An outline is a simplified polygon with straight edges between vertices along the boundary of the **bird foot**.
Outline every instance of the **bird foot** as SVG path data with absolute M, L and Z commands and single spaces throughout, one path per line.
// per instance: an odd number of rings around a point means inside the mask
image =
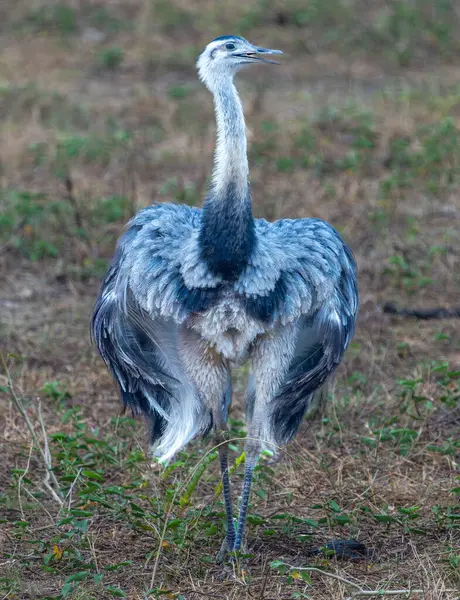
M 216 563 L 220 568 L 216 576 L 219 581 L 230 580 L 246 583 L 250 580 L 250 572 L 248 566 L 248 561 L 244 551 L 242 549 L 229 552 L 226 539 L 225 538 L 216 557 Z
M 225 562 L 229 562 L 233 564 L 241 564 L 245 561 L 244 556 L 247 552 L 247 548 L 245 543 L 242 544 L 240 549 L 229 550 L 229 546 L 228 539 L 224 538 L 219 551 L 216 556 L 216 564 L 221 564 Z
M 216 556 L 216 564 L 220 564 L 230 559 L 235 543 L 236 539 L 236 528 L 234 523 L 232 526 L 228 528 L 226 536 L 223 540 L 219 551 Z
M 222 542 L 221 547 L 219 551 L 216 556 L 216 564 L 221 564 L 230 558 L 230 551 L 228 547 L 228 541 L 226 537 Z

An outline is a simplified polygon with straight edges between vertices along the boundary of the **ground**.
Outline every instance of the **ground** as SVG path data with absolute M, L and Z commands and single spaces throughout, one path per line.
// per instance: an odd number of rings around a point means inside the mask
M 456 319 L 423 321 L 384 313 L 385 302 L 408 308 L 459 307 L 460 73 L 458 62 L 460 14 L 454 0 L 370 1 L 271 0 L 222 2 L 173 0 L 34 1 L 4 0 L 0 9 L 0 129 L 2 138 L 0 206 L 0 421 L 2 460 L 0 467 L 1 548 L 0 589 L 3 599 L 64 598 L 83 600 L 112 598 L 335 599 L 370 597 L 361 591 L 400 592 L 399 598 L 452 600 L 459 597 L 460 531 L 459 431 L 460 419 L 460 333 Z M 257 470 L 250 508 L 247 559 L 225 569 L 213 563 L 223 535 L 224 511 L 212 440 L 196 441 L 164 471 L 149 459 L 143 421 L 121 414 L 117 390 L 89 340 L 89 320 L 101 278 L 125 222 L 134 212 L 156 200 L 201 204 L 212 162 L 214 127 L 211 98 L 195 77 L 194 58 L 211 38 L 237 32 L 255 43 L 285 51 L 281 67 L 257 66 L 238 78 L 247 117 L 253 199 L 258 217 L 321 217 L 336 227 L 352 247 L 358 263 L 361 309 L 355 338 L 326 395 L 323 410 L 306 421 L 295 442 L 281 452 L 278 462 L 264 455 Z M 239 494 L 243 469 L 243 400 L 246 369 L 235 374 L 236 397 L 231 413 L 234 498 Z M 334 539 L 353 539 L 363 542 L 369 553 L 359 561 L 309 551 Z

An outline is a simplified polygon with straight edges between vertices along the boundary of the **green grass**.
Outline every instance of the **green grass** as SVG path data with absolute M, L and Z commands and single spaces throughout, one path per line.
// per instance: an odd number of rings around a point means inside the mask
M 101 69 L 112 71 L 116 70 L 120 67 L 123 62 L 124 58 L 124 54 L 122 49 L 118 47 L 112 47 L 100 51 L 97 57 L 97 66 Z
M 54 91 L 45 90 L 44 86 L 40 87 L 35 83 L 30 83 L 23 85 L 11 85 L 0 87 L 0 115 L 4 119 L 14 123 L 21 123 L 33 114 L 42 125 L 47 128 L 86 130 L 90 127 L 91 119 L 88 110 L 83 106 L 73 103 L 67 96 Z
M 64 40 L 68 35 L 74 37 L 86 27 L 92 27 L 108 35 L 113 35 L 130 28 L 131 23 L 124 18 L 122 7 L 118 7 L 116 12 L 111 8 L 106 7 L 99 3 L 87 2 L 81 2 L 78 6 L 66 5 L 62 3 L 50 4 L 41 4 L 25 12 L 21 18 L 15 20 L 13 24 L 13 31 L 23 35 L 38 34 L 56 36 Z
M 289 0 L 281 4 L 270 0 L 259 0 L 247 8 L 245 13 L 235 25 L 237 32 L 247 36 L 261 24 L 276 24 L 293 31 L 301 29 L 309 34 L 306 39 L 301 37 L 296 43 L 296 50 L 306 49 L 335 50 L 340 46 L 358 55 L 364 52 L 377 52 L 390 63 L 405 67 L 421 62 L 428 55 L 437 55 L 445 59 L 454 59 L 458 46 L 457 37 L 455 33 L 459 23 L 459 15 L 454 0 L 415 0 L 411 2 L 394 1 L 383 3 L 363 19 L 364 3 L 359 0 L 336 0 L 326 3 L 316 0 L 306 3 L 299 0 Z
M 77 16 L 75 10 L 70 6 L 59 4 L 54 5 L 46 5 L 36 9 L 31 10 L 27 16 L 17 24 L 17 28 L 28 33 L 39 33 L 48 32 L 64 36 L 75 34 L 78 28 L 77 21 Z
M 193 5 L 187 8 L 179 3 L 160 0 L 138 9 L 144 19 L 148 19 L 152 29 L 167 37 L 185 29 L 199 29 L 201 25 L 210 30 L 214 29 L 216 34 L 232 32 L 248 36 L 262 26 L 278 25 L 295 33 L 301 30 L 306 36 L 294 37 L 294 46 L 297 51 L 306 49 L 335 50 L 340 46 L 358 55 L 364 52 L 378 52 L 390 63 L 405 67 L 422 62 L 427 56 L 436 56 L 446 60 L 453 60 L 459 48 L 456 32 L 459 24 L 459 17 L 454 0 L 414 0 L 410 2 L 393 1 L 382 4 L 363 18 L 363 2 L 359 0 L 333 0 L 326 4 L 318 0 L 312 0 L 307 3 L 297 0 L 288 0 L 281 4 L 275 0 L 257 0 L 244 7 L 239 6 L 232 19 L 211 9 L 204 11 Z M 112 36 L 133 26 L 122 7 L 111 9 L 94 3 L 83 3 L 77 8 L 72 6 L 45 4 L 29 11 L 14 23 L 15 30 L 21 33 L 48 34 L 62 37 L 74 36 L 86 26 L 96 28 Z
M 175 564 L 192 559 L 195 577 L 201 577 L 209 564 L 214 563 L 214 553 L 223 535 L 225 516 L 216 477 L 216 451 L 197 444 L 179 455 L 160 475 L 152 476 L 148 458 L 137 443 L 136 423 L 129 417 L 117 417 L 104 429 L 90 424 L 62 384 L 56 381 L 46 383 L 40 393 L 52 401 L 60 427 L 47 434 L 51 460 L 61 496 L 67 499 L 63 506 L 48 507 L 48 493 L 40 484 L 43 477 L 43 466 L 11 469 L 9 482 L 0 500 L 8 520 L 8 531 L 16 549 L 11 555 L 7 550 L 5 558 L 14 557 L 21 547 L 25 558 L 15 561 L 19 568 L 32 567 L 37 571 L 37 581 L 53 581 L 54 593 L 45 598 L 65 598 L 128 597 L 132 591 L 126 580 L 127 573 L 138 574 L 137 592 L 146 598 L 158 598 L 167 593 L 180 598 L 174 591 Z M 354 537 L 360 530 L 372 528 L 375 535 L 422 536 L 458 534 L 460 506 L 454 498 L 459 489 L 452 486 L 450 502 L 427 506 L 423 499 L 413 505 L 397 501 L 391 506 L 365 493 L 358 502 L 352 502 L 346 492 L 338 490 L 322 502 L 307 501 L 311 517 L 300 517 L 289 511 L 289 493 L 283 506 L 274 511 L 254 512 L 254 504 L 263 505 L 274 498 L 277 488 L 274 469 L 262 459 L 255 473 L 253 507 L 248 517 L 250 537 L 267 539 L 288 537 L 297 544 L 308 546 L 319 535 L 337 537 Z M 370 433 L 356 439 L 353 456 L 402 456 L 410 462 L 423 452 L 426 460 L 435 460 L 436 455 L 453 456 L 460 447 L 455 437 L 430 442 L 429 419 L 441 404 L 454 409 L 460 398 L 460 373 L 451 371 L 445 362 L 421 366 L 420 376 L 399 381 L 400 409 L 389 419 L 383 405 L 374 415 Z M 123 558 L 113 553 L 98 556 L 95 547 L 107 544 L 114 529 L 144 541 L 134 553 L 135 544 Z M 333 404 L 323 422 L 321 434 L 330 450 L 341 445 L 341 429 L 336 425 L 345 407 Z M 231 458 L 241 455 L 243 430 L 241 422 L 231 420 Z M 171 575 L 150 585 L 144 570 L 151 573 L 157 559 L 171 565 Z M 14 570 L 1 580 L 3 592 L 11 594 L 27 592 Z M 313 584 L 308 576 L 296 576 L 291 573 L 285 583 L 295 595 L 303 584 Z M 320 477 L 327 476 L 331 466 L 327 453 L 323 462 L 309 464 Z M 453 545 L 446 549 L 446 559 L 454 577 L 459 557 Z M 437 386 L 428 399 L 422 391 L 427 378 Z M 31 416 L 37 415 L 37 403 L 23 399 Z M 283 574 L 287 572 L 282 561 L 272 560 L 272 568 Z M 241 463 L 232 476 L 234 482 L 242 477 Z M 21 365 L 10 356 L 11 372 Z M 290 457 L 301 468 L 305 457 Z M 1 391 L 8 396 L 13 391 L 6 386 Z M 25 460 L 29 452 L 25 446 L 22 451 Z M 322 563 L 326 568 L 333 555 Z
M 0 242 L 12 250 L 36 263 L 45 257 L 67 262 L 67 274 L 78 278 L 101 277 L 108 263 L 103 255 L 107 246 L 113 247 L 117 233 L 105 231 L 113 223 L 122 224 L 129 218 L 132 210 L 132 200 L 123 196 L 106 197 L 94 199 L 88 204 L 67 196 L 53 199 L 44 194 L 34 193 L 16 190 L 11 190 L 0 196 L 0 204 L 2 211 L 0 218 Z M 84 260 L 80 259 L 83 251 L 86 256 Z

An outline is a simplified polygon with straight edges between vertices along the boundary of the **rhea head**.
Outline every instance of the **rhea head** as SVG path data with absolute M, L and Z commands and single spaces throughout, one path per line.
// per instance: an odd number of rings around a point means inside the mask
M 216 85 L 222 84 L 226 80 L 231 80 L 233 77 L 241 68 L 251 64 L 264 63 L 279 64 L 275 61 L 271 60 L 266 56 L 273 55 L 278 55 L 282 54 L 282 50 L 276 50 L 259 47 L 252 44 L 244 38 L 237 36 L 223 36 L 215 39 L 208 44 L 198 59 L 197 64 L 199 76 L 202 82 L 212 91 L 214 90 Z

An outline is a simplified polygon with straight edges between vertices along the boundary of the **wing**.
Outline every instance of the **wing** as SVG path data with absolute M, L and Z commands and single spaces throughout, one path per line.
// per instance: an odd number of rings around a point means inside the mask
M 120 242 L 123 254 L 123 269 L 119 271 L 115 287 L 116 296 L 123 300 L 126 290 L 130 289 L 139 305 L 149 314 L 173 319 L 178 323 L 182 323 L 191 312 L 205 310 L 214 303 L 219 292 L 220 278 L 210 274 L 200 256 L 197 242 L 201 211 L 184 205 L 160 204 L 146 209 L 137 214 L 128 225 L 128 229 Z
M 271 229 L 264 224 L 262 228 L 265 232 L 262 245 L 268 266 L 262 269 L 262 259 L 253 265 L 254 274 L 259 276 L 259 291 L 275 308 L 275 313 L 281 323 L 295 323 L 297 327 L 295 348 L 289 367 L 275 396 L 270 404 L 271 414 L 268 437 L 278 444 L 287 443 L 296 432 L 304 415 L 314 396 L 341 361 L 354 333 L 359 303 L 356 276 L 356 266 L 352 253 L 335 230 L 321 221 L 308 219 L 296 221 L 281 221 Z
M 272 403 L 271 429 L 277 444 L 287 443 L 295 434 L 307 409 L 313 400 L 315 395 L 340 363 L 352 337 L 355 329 L 356 313 L 350 312 L 350 304 L 346 302 L 339 295 L 321 309 L 312 317 L 302 317 L 298 324 L 298 335 L 294 355 L 283 382 Z M 353 302 L 357 301 L 356 287 L 352 283 Z
M 182 256 L 186 256 L 192 272 L 188 277 L 199 277 L 200 269 L 195 256 L 185 251 L 196 231 L 199 221 L 198 211 L 185 207 L 161 204 L 141 211 L 129 224 L 118 244 L 116 253 L 101 288 L 91 323 L 92 336 L 102 356 L 120 387 L 123 403 L 135 412 L 143 412 L 152 422 L 152 439 L 156 454 L 166 461 L 197 434 L 205 432 L 211 425 L 209 411 L 205 409 L 199 394 L 184 372 L 179 355 L 179 328 L 192 304 L 198 305 L 209 301 L 204 293 L 195 290 L 195 298 L 191 299 L 186 287 L 187 274 L 183 273 Z
M 247 309 L 250 314 L 272 326 L 279 321 L 282 325 L 293 322 L 306 315 L 313 315 L 330 297 L 339 284 L 342 273 L 355 272 L 354 259 L 338 233 L 330 226 L 324 222 L 316 219 L 299 219 L 297 220 L 281 220 L 272 224 L 262 220 L 257 220 L 257 247 L 248 267 L 235 286 L 236 292 L 244 296 Z

